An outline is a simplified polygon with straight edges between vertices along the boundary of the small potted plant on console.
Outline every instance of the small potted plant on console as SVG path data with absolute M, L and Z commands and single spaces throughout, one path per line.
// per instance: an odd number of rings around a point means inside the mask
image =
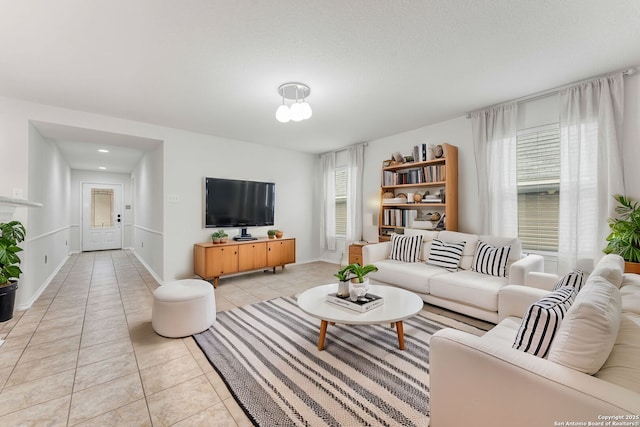
M 276 235 L 277 231 L 278 230 L 272 229 L 270 230 L 267 231 L 267 232 L 269 239 L 274 239 Z
M 211 234 L 212 242 L 212 243 L 217 244 L 221 242 L 221 236 L 219 231 L 216 231 Z
M 356 262 L 345 267 L 349 272 L 353 274 L 350 283 L 349 291 L 351 300 L 355 300 L 359 297 L 363 296 L 369 291 L 369 278 L 365 276 L 372 272 L 378 271 L 378 268 L 374 264 L 370 264 L 362 266 Z
M 228 235 L 224 230 L 220 230 L 219 229 L 218 234 L 220 238 L 220 243 L 226 243 L 228 240 Z

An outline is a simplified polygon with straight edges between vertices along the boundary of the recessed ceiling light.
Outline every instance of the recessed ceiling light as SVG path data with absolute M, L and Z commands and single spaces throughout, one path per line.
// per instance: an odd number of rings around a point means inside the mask
M 107 168 L 103 166 L 100 166 L 99 169 L 104 170 L 108 169 Z
M 97 150 L 101 153 L 109 153 L 109 150 L 105 149 L 99 149 Z

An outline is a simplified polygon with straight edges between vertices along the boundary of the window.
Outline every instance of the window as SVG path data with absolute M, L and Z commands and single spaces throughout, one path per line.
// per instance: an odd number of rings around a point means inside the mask
M 523 249 L 558 252 L 558 220 L 560 173 L 560 133 L 558 123 L 519 131 L 517 137 L 517 166 L 518 212 L 518 233 L 523 245 Z
M 347 218 L 347 182 L 348 172 L 346 167 L 338 167 L 335 171 L 335 197 L 336 225 L 336 236 L 346 236 Z

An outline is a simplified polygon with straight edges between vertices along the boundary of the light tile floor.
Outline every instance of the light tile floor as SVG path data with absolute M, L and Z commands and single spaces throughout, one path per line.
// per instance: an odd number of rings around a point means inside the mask
M 13 319 L 0 324 L 0 338 L 7 340 L 0 348 L 0 426 L 113 426 L 248 426 L 252 425 L 192 338 L 170 339 L 158 336 L 151 328 L 152 293 L 159 285 L 131 252 L 125 251 L 103 251 L 72 255 L 31 309 L 15 313 Z M 217 312 L 282 296 L 291 296 L 316 285 L 333 282 L 338 265 L 322 262 L 289 266 L 276 274 L 261 271 L 222 279 L 216 291 Z M 433 306 L 429 310 L 439 312 Z

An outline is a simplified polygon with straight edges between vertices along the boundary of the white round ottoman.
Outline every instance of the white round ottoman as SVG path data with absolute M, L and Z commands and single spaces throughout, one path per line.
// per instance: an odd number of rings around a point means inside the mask
M 184 337 L 202 332 L 210 327 L 216 319 L 215 297 L 212 285 L 207 281 L 196 279 L 186 279 L 167 283 L 157 288 L 153 294 L 154 298 L 152 310 L 152 326 L 155 332 L 163 336 L 173 338 Z

